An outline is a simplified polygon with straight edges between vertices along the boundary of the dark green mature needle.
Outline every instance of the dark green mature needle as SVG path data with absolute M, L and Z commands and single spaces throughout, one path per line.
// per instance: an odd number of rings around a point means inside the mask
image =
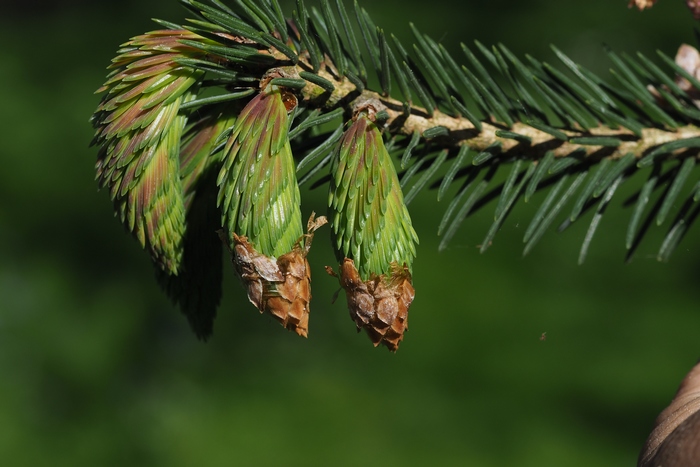
M 239 17 L 238 16 L 229 6 L 228 6 L 221 1 L 219 0 L 209 0 L 211 3 L 215 5 L 223 11 L 233 16 Z
M 186 110 L 207 105 L 231 101 L 241 99 L 249 96 L 255 93 L 256 89 L 249 89 L 244 91 L 214 96 L 193 100 L 180 106 L 180 110 Z
M 683 104 L 675 97 L 670 93 L 666 91 L 663 87 L 659 87 L 657 91 L 662 98 L 675 110 L 679 113 L 693 120 L 700 120 L 700 110 L 697 109 L 697 107 L 691 107 Z
M 568 126 L 573 128 L 578 125 L 583 126 L 579 123 L 569 114 L 567 109 L 562 106 L 561 101 L 553 98 L 552 93 L 556 94 L 558 91 L 551 90 L 551 78 L 543 74 L 544 72 L 535 73 L 526 68 L 525 71 L 528 71 L 532 84 L 540 98 L 544 100 L 554 114 L 563 122 L 568 123 Z M 536 67 L 542 68 L 542 65 L 531 57 L 527 56 L 528 60 Z M 549 122 L 553 123 L 550 117 Z
M 528 68 L 507 48 L 503 44 L 499 44 L 500 49 L 507 59 L 512 63 L 519 74 L 532 89 L 543 102 L 536 102 L 536 108 L 539 108 L 544 115 L 550 113 L 559 114 L 561 111 L 556 103 L 548 96 L 539 92 L 539 86 L 543 84 L 538 85 L 535 81 L 535 74 Z M 514 81 L 518 82 L 520 87 L 524 90 L 524 86 L 517 79 Z M 551 116 L 547 116 L 548 121 L 551 120 Z
M 645 68 L 634 58 L 623 51 L 622 56 L 622 60 L 630 67 L 631 67 L 635 74 L 642 78 L 643 78 L 644 82 L 653 82 L 654 78 L 650 72 Z M 645 88 L 651 95 L 651 90 L 645 86 Z
M 502 199 L 505 199 L 499 213 L 498 207 L 497 210 L 497 215 L 481 245 L 480 253 L 483 253 L 491 246 L 493 239 L 505 220 L 513 205 L 520 195 L 524 187 L 536 170 L 536 164 L 530 163 L 524 174 L 522 174 L 520 181 L 516 187 L 510 191 L 508 195 L 504 194 Z
M 285 23 L 285 17 L 281 7 L 278 1 L 279 0 L 267 0 L 271 5 L 276 17 L 278 22 L 281 23 Z
M 697 205 L 698 199 L 691 195 L 685 202 L 673 223 L 673 225 L 665 237 L 663 242 L 657 255 L 658 260 L 664 262 L 668 261 L 680 242 L 687 232 L 688 229 L 694 222 L 700 214 L 700 206 Z M 694 193 L 700 187 L 700 181 L 693 190 Z
M 449 135 L 449 131 L 446 127 L 442 126 L 436 126 L 426 129 L 423 133 L 423 137 L 426 139 L 430 139 L 442 136 L 445 136 Z
M 518 81 L 510 70 L 510 68 L 498 48 L 494 46 L 492 49 L 493 54 L 495 57 L 502 72 L 508 79 L 513 89 L 523 102 L 524 101 L 531 110 L 541 115 L 546 114 L 536 99 L 535 100 L 523 84 Z M 528 114 L 528 109 L 522 106 L 525 113 Z
M 568 174 L 564 174 L 549 192 L 531 220 L 525 232 L 523 240 L 524 244 L 528 242 L 539 225 L 545 217 L 548 211 L 550 206 L 554 201 L 568 179 L 569 175 Z
M 203 43 L 182 38 L 179 42 L 183 44 L 212 54 L 221 56 L 232 62 L 247 65 L 270 65 L 276 62 L 276 59 L 272 56 L 259 53 L 257 49 L 245 46 L 221 46 Z
M 295 11 L 298 12 L 300 18 L 304 20 L 305 22 L 304 21 L 305 28 L 308 24 L 308 20 L 309 16 L 308 11 L 304 0 L 296 0 L 296 7 L 297 7 Z
M 328 165 L 331 162 L 333 153 L 329 152 L 317 165 L 315 165 L 312 169 L 299 179 L 299 186 L 302 186 L 311 180 L 313 177 L 315 175 Z
M 583 264 L 587 255 L 590 244 L 596 232 L 605 211 L 620 184 L 623 181 L 624 177 L 620 174 L 608 188 L 605 194 L 601 200 L 584 239 L 579 255 L 578 263 L 579 265 Z
M 389 53 L 387 42 L 383 30 L 379 28 L 378 32 L 378 36 L 380 56 L 380 62 L 381 66 L 380 70 L 380 82 L 384 97 L 385 96 L 389 96 L 391 92 L 391 71 Z
M 514 162 L 510 172 L 506 180 L 502 191 L 500 195 L 499 199 L 494 215 L 494 220 L 498 219 L 501 215 L 505 207 L 510 194 L 515 184 L 522 162 L 521 158 Z
M 334 15 L 331 9 L 329 1 L 325 0 L 321 2 L 322 11 L 328 30 L 328 34 L 330 41 L 330 47 L 334 64 L 339 73 L 343 75 L 347 67 L 345 57 L 340 42 L 339 35 L 339 28 Z
M 205 18 L 210 20 L 222 26 L 226 27 L 229 31 L 257 42 L 261 37 L 260 32 L 242 20 L 222 11 L 199 2 L 191 1 L 190 3 L 196 8 L 201 11 L 201 15 Z
M 364 91 L 365 87 L 365 85 L 361 78 L 349 71 L 346 71 L 346 76 L 351 83 L 355 86 L 358 92 L 360 92 Z
M 414 176 L 420 171 L 427 160 L 427 158 L 423 157 L 419 159 L 418 158 L 417 162 L 406 171 L 400 181 L 400 186 L 404 189 Z
M 452 96 L 451 99 L 453 105 L 459 113 L 469 120 L 477 131 L 481 132 L 483 128 L 482 124 L 477 117 L 468 110 L 456 97 Z
M 576 102 L 571 98 L 565 90 L 557 86 L 553 86 L 536 77 L 535 82 L 542 91 L 555 103 L 555 107 L 562 109 L 562 113 L 572 119 L 582 127 L 586 129 L 597 127 L 597 121 L 588 111 L 584 109 Z
M 485 176 L 477 185 L 471 193 L 455 216 L 447 230 L 439 246 L 440 251 L 444 250 L 449 242 L 456 233 L 459 227 L 489 185 L 498 168 L 498 165 L 494 165 L 489 170 Z
M 527 120 L 526 124 L 538 130 L 546 133 L 562 141 L 568 141 L 568 135 L 562 131 L 538 121 L 532 120 Z
M 263 14 L 271 23 L 270 29 L 279 33 L 282 41 L 286 43 L 288 39 L 287 26 L 283 18 L 281 19 L 273 9 L 274 7 L 266 1 L 255 2 L 248 0 L 249 5 L 255 6 L 261 10 Z
M 530 237 L 526 234 L 527 242 L 522 255 L 527 255 L 541 238 L 546 230 L 552 223 L 568 201 L 575 193 L 578 188 L 587 176 L 587 172 L 578 174 L 567 190 L 557 201 L 554 206 L 546 215 L 543 219 L 536 224 L 536 228 L 529 227 Z M 563 186 L 563 182 L 567 181 L 569 174 L 564 174 L 557 187 Z
M 358 24 L 367 49 L 369 53 L 370 59 L 375 70 L 379 70 L 381 67 L 378 46 L 372 35 L 372 32 L 366 21 L 366 17 L 363 12 L 357 1 L 358 0 L 354 0 L 354 8 L 356 19 Z
M 235 0 L 239 6 L 253 23 L 255 23 L 258 29 L 265 32 L 269 32 L 274 28 L 270 19 L 265 17 L 264 13 L 253 3 L 248 0 Z
M 407 77 L 410 84 L 413 88 L 417 95 L 420 101 L 424 107 L 429 117 L 432 117 L 436 106 L 424 89 L 416 77 L 413 71 L 407 63 L 403 62 L 404 71 Z
M 405 150 L 403 155 L 401 159 L 401 168 L 405 168 L 407 166 L 412 154 L 412 152 L 419 143 L 421 136 L 420 131 L 415 131 L 412 135 L 409 143 Z
M 476 155 L 473 159 L 472 164 L 476 166 L 482 165 L 494 158 L 496 156 L 500 154 L 502 150 L 502 146 L 500 142 L 495 142 L 483 151 Z
M 416 58 L 432 81 L 438 92 L 448 104 L 452 107 L 451 97 L 444 82 L 436 71 L 435 67 L 428 59 L 418 46 L 414 45 L 413 47 Z
M 597 169 L 588 180 L 575 202 L 573 209 L 570 215 L 569 219 L 572 223 L 577 219 L 583 209 L 584 206 L 591 196 L 602 178 L 608 171 L 609 166 L 612 164 L 612 159 L 608 158 L 604 158 L 599 164 Z
M 440 78 L 450 90 L 456 90 L 457 87 L 455 82 L 450 75 L 445 65 L 445 62 L 442 60 L 443 56 L 440 45 L 427 35 L 422 35 L 427 45 L 426 52 L 427 56 L 436 68 L 435 71 L 439 74 Z
M 670 89 L 674 93 L 679 96 L 687 97 L 686 92 L 679 87 L 673 79 L 672 79 L 665 73 L 654 63 L 644 55 L 640 51 L 637 56 L 652 74 L 653 76 Z
M 298 55 L 289 47 L 281 41 L 275 37 L 269 34 L 264 34 L 263 36 L 266 41 L 271 45 L 281 52 L 287 57 L 295 64 L 298 63 Z
M 670 258 L 671 255 L 678 245 L 688 229 L 688 225 L 685 219 L 682 218 L 676 221 L 664 239 L 657 255 L 657 260 L 661 262 L 667 262 Z
M 690 174 L 695 167 L 696 163 L 696 157 L 687 157 L 682 163 L 670 187 L 657 216 L 656 222 L 658 226 L 664 222 L 674 203 L 678 197 Z
M 195 59 L 179 58 L 172 61 L 183 66 L 201 70 L 218 76 L 220 79 L 234 83 L 235 83 L 249 79 L 249 78 L 242 76 L 237 72 L 215 64 L 203 60 Z
M 178 30 L 182 28 L 182 25 L 181 25 L 164 20 L 155 18 L 151 19 L 153 21 L 166 29 L 174 30 Z
M 375 116 L 375 123 L 380 124 L 384 122 L 390 118 L 390 116 L 387 110 L 382 110 L 378 112 L 377 112 Z M 395 141 L 396 137 L 392 137 L 391 141 Z M 387 149 L 390 150 L 389 147 L 389 143 L 387 143 Z
M 606 46 L 606 52 L 610 59 L 615 64 L 622 74 L 627 82 L 641 94 L 645 100 L 651 100 L 652 98 L 645 86 L 641 82 L 637 76 L 617 54 L 613 50 Z
M 452 183 L 456 174 L 462 165 L 464 160 L 469 153 L 470 149 L 466 144 L 460 147 L 457 157 L 454 160 L 445 176 L 442 181 L 438 191 L 437 200 L 441 201 L 446 191 Z
M 479 50 L 486 58 L 491 64 L 495 68 L 502 73 L 504 71 L 496 59 L 495 55 L 485 46 L 479 41 L 475 40 L 474 42 Z
M 531 197 L 535 192 L 540 182 L 547 173 L 550 167 L 555 160 L 555 155 L 553 151 L 548 151 L 542 159 L 537 163 L 537 167 L 535 172 L 526 189 L 524 199 L 527 203 Z
M 325 90 L 326 92 L 331 93 L 336 89 L 332 82 L 316 74 L 309 72 L 305 71 L 301 71 L 299 74 L 301 78 L 314 84 L 315 84 Z
M 445 71 L 444 66 L 439 59 L 440 52 L 435 44 L 435 48 L 431 45 L 429 38 L 420 33 L 413 23 L 409 24 L 413 34 L 417 41 L 417 45 L 413 45 L 416 52 L 416 56 L 422 64 L 444 97 L 449 101 L 449 94 L 447 90 L 447 86 L 454 88 L 454 85 Z
M 510 115 L 508 110 L 493 94 L 486 86 L 485 87 L 474 74 L 463 65 L 462 70 L 466 77 L 473 83 L 474 83 L 478 91 L 486 102 L 488 103 L 489 113 L 493 113 L 498 118 L 509 127 L 513 126 L 515 122 Z
M 481 82 L 486 83 L 504 108 L 509 112 L 511 109 L 511 101 L 505 94 L 499 85 L 495 81 L 490 73 L 489 74 L 483 66 L 467 46 L 462 43 L 461 47 L 468 60 L 481 78 Z
M 343 115 L 343 108 L 339 108 L 321 115 L 319 108 L 311 112 L 307 118 L 294 128 L 289 134 L 289 140 L 293 139 L 304 131 L 313 127 L 318 126 L 331 121 Z
M 413 186 L 409 192 L 405 195 L 404 200 L 405 204 L 408 205 L 430 180 L 445 161 L 449 152 L 446 148 L 445 150 L 441 151 L 430 166 Z
M 643 136 L 642 131 L 645 127 L 644 125 L 629 118 L 621 116 L 615 113 L 615 111 L 607 107 L 601 107 L 591 106 L 592 112 L 600 117 L 602 121 L 605 121 L 612 125 L 618 125 L 628 129 L 634 133 L 634 135 L 640 138 Z
M 406 49 L 401 42 L 396 36 L 392 34 L 391 36 L 394 43 L 394 45 L 399 55 L 399 61 L 403 62 L 404 61 L 408 62 L 410 58 Z
M 509 115 L 507 110 L 491 93 L 473 74 L 470 70 L 463 66 L 462 71 L 469 80 L 474 84 L 484 101 L 488 103 L 487 108 L 487 113 L 492 113 L 505 124 L 510 127 L 514 126 L 514 121 Z
M 494 134 L 498 137 L 506 139 L 511 139 L 527 145 L 531 144 L 532 140 L 531 138 L 525 135 L 510 131 L 502 130 L 496 130 Z
M 326 140 L 319 145 L 302 159 L 298 164 L 296 170 L 298 172 L 307 165 L 323 154 L 327 151 L 333 148 L 333 147 L 341 137 L 343 133 L 343 127 L 341 124 Z
M 690 138 L 672 141 L 659 146 L 643 157 L 637 164 L 640 168 L 651 165 L 658 156 L 676 151 L 681 149 L 692 148 L 700 148 L 700 138 Z
M 608 105 L 614 107 L 616 105 L 609 95 L 595 82 L 581 70 L 582 67 L 574 62 L 566 55 L 553 45 L 550 46 L 560 60 L 583 82 L 594 92 L 599 100 Z
M 455 197 L 450 202 L 441 219 L 438 229 L 437 235 L 441 236 L 448 224 L 448 222 L 452 217 L 452 215 L 457 207 L 461 203 L 462 199 L 466 194 L 478 176 L 480 169 L 479 167 L 471 169 L 467 178 Z M 440 251 L 445 248 L 441 245 Z M 447 243 L 444 244 L 446 247 Z
M 412 102 L 412 98 L 410 90 L 408 84 L 407 80 L 391 48 L 387 46 L 388 57 L 393 71 L 393 75 L 396 79 L 399 86 L 399 89 L 404 97 L 405 101 L 410 104 Z
M 319 117 L 321 113 L 321 109 L 315 109 L 308 112 L 304 119 L 292 130 L 290 126 L 289 140 L 292 140 L 302 133 L 302 132 L 311 127 L 314 126 L 314 120 Z M 292 116 L 296 119 L 297 113 L 299 111 L 299 107 L 293 112 Z
M 474 101 L 487 115 L 490 111 L 488 106 L 479 94 L 467 75 L 463 72 L 445 48 L 441 44 L 439 47 L 445 62 L 446 62 L 453 75 L 456 77 L 467 92 L 465 96 Z M 453 96 L 453 101 L 458 99 Z M 468 115 L 463 112 L 466 117 Z
M 553 163 L 547 172 L 551 175 L 555 175 L 566 170 L 572 166 L 578 164 L 580 161 L 571 154 L 566 157 L 560 158 Z
M 332 59 L 334 55 L 334 52 L 331 48 L 331 40 L 329 36 L 328 27 L 322 13 L 315 7 L 311 7 L 310 12 L 308 15 L 309 33 L 311 36 L 316 38 L 316 42 L 319 47 L 319 53 L 322 58 L 323 62 L 326 62 L 324 54 Z
M 378 29 L 377 25 L 375 24 L 370 16 L 366 10 L 366 9 L 362 8 L 362 13 L 363 15 L 369 31 L 373 39 L 375 44 L 377 43 L 378 39 L 376 33 Z
M 593 197 L 597 198 L 602 195 L 605 190 L 621 175 L 625 173 L 632 166 L 636 160 L 634 153 L 628 153 L 620 159 L 614 162 L 614 164 L 610 171 L 603 176 L 593 192 Z
M 634 96 L 633 102 L 638 108 L 649 116 L 653 120 L 664 124 L 671 128 L 676 128 L 680 125 L 656 104 L 651 100 L 652 98 L 647 90 L 641 91 L 635 86 L 628 81 L 615 70 L 610 70 L 611 74 L 616 77 L 622 86 L 630 92 Z
M 270 84 L 282 87 L 286 87 L 299 90 L 303 89 L 306 85 L 306 80 L 302 79 L 286 78 L 275 78 L 270 81 Z
M 655 188 L 659 179 L 660 173 L 660 166 L 655 166 L 649 178 L 645 183 L 639 194 L 637 201 L 634 207 L 631 219 L 627 229 L 626 240 L 626 248 L 629 250 L 634 243 L 635 236 L 645 208 L 649 201 L 651 194 Z
M 364 62 L 353 27 L 344 4 L 341 0 L 335 0 L 336 8 L 338 11 L 342 25 L 348 41 L 348 49 L 353 62 L 354 62 L 357 67 L 360 74 L 360 77 L 366 79 L 367 75 L 366 68 Z
M 557 69 L 545 62 L 543 66 L 552 76 L 558 80 L 568 89 L 573 92 L 573 94 L 579 96 L 587 106 L 592 106 L 596 108 L 606 107 L 604 103 L 573 80 Z
M 318 46 L 312 38 L 307 29 L 308 21 L 306 17 L 300 15 L 302 14 L 294 10 L 293 15 L 294 21 L 297 26 L 302 43 L 309 55 L 309 60 L 312 66 L 313 71 L 318 71 L 321 63 L 318 52 Z

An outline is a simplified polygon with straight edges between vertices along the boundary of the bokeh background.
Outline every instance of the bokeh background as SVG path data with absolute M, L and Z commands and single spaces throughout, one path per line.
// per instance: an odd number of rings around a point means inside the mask
M 586 263 L 579 268 L 576 257 L 591 215 L 561 235 L 551 231 L 528 257 L 521 257 L 523 231 L 543 194 L 515 210 L 485 256 L 476 251 L 492 220 L 493 203 L 469 218 L 447 251 L 438 254 L 437 226 L 445 206 L 432 191 L 421 194 L 410 207 L 422 243 L 414 266 L 417 297 L 411 310 L 411 329 L 397 354 L 373 348 L 365 335 L 357 335 L 342 298 L 330 303 L 337 284 L 323 273 L 323 265 L 334 263 L 326 230 L 318 236 L 312 256 L 314 291 L 310 339 L 302 340 L 252 309 L 229 266 L 223 302 L 211 341 L 197 342 L 183 317 L 157 288 L 148 258 L 113 218 L 107 192 L 98 192 L 92 175 L 96 151 L 87 147 L 93 133 L 87 120 L 100 99 L 91 93 L 101 85 L 117 46 L 130 37 L 154 28 L 151 16 L 181 22 L 186 12 L 173 0 L 103 2 L 4 0 L 0 20 L 0 458 L 5 466 L 132 466 L 331 465 L 609 466 L 632 465 L 657 413 L 666 405 L 683 375 L 700 356 L 699 228 L 692 230 L 667 265 L 654 260 L 666 228 L 653 228 L 631 264 L 624 264 L 624 233 L 630 210 L 621 208 L 621 194 L 603 221 Z M 377 24 L 410 43 L 409 21 L 456 51 L 460 42 L 506 43 L 514 52 L 553 61 L 550 42 L 600 74 L 610 66 L 601 48 L 604 42 L 618 51 L 673 54 L 681 42 L 693 42 L 693 20 L 679 1 L 665 0 L 646 13 L 626 9 L 626 0 L 413 1 L 363 2 Z M 305 214 L 326 209 L 324 189 L 303 192 Z M 628 192 L 643 180 L 630 180 Z

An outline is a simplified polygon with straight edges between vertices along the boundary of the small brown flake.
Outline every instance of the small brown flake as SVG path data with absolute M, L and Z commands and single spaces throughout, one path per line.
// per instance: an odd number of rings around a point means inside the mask
M 358 331 L 365 329 L 375 347 L 381 343 L 394 353 L 397 349 L 408 326 L 408 311 L 415 295 L 411 277 L 408 269 L 393 262 L 391 275 L 374 275 L 367 281 L 362 281 L 352 259 L 345 258 L 340 268 L 340 283 L 346 294 L 348 307 L 351 317 L 356 324 Z
M 657 0 L 630 0 L 628 4 L 629 9 L 630 7 L 636 6 L 639 10 L 643 10 L 651 7 L 655 4 Z
M 307 257 L 315 231 L 327 222 L 324 216 L 316 218 L 313 213 L 307 225 L 307 233 L 299 239 L 292 250 L 276 259 L 260 253 L 249 243 L 247 238 L 233 233 L 234 247 L 232 253 L 232 261 L 246 289 L 249 300 L 261 312 L 268 312 L 287 329 L 291 330 L 303 337 L 308 337 L 309 305 L 311 299 L 310 270 Z

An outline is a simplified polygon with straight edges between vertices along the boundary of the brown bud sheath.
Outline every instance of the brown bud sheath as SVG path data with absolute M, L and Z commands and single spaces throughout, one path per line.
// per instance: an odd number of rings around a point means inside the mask
M 675 57 L 675 63 L 689 73 L 693 78 L 700 78 L 700 52 L 693 46 L 686 44 L 681 44 Z M 693 85 L 685 78 L 681 76 L 677 76 L 675 83 L 683 90 L 690 94 L 692 99 L 697 99 L 699 90 L 695 89 Z
M 313 213 L 307 224 L 308 232 L 297 241 L 292 250 L 276 259 L 260 253 L 249 243 L 247 238 L 233 233 L 234 247 L 232 253 L 232 261 L 246 289 L 249 300 L 261 312 L 269 313 L 286 328 L 295 332 L 302 337 L 308 337 L 309 304 L 311 297 L 310 270 L 307 257 L 315 231 L 327 222 L 324 216 L 316 218 Z
M 362 329 L 366 330 L 375 347 L 382 343 L 392 352 L 396 351 L 408 326 L 408 310 L 414 298 L 415 294 L 410 273 L 407 267 L 401 267 L 396 263 L 392 263 L 391 275 L 372 275 L 368 281 L 362 281 L 352 259 L 345 258 L 340 268 L 340 283 L 346 294 L 348 307 L 351 317 L 356 323 L 358 330 Z

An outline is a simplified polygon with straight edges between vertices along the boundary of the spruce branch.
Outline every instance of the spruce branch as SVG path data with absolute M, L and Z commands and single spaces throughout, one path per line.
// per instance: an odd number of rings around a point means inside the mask
M 339 259 L 342 283 L 355 324 L 368 330 L 375 344 L 383 342 L 394 351 L 403 335 L 413 294 L 411 267 L 417 242 L 406 204 L 431 187 L 446 204 L 438 232 L 444 249 L 470 213 L 495 201 L 494 221 L 480 247 L 485 252 L 519 200 L 529 201 L 537 190 L 549 191 L 526 230 L 524 254 L 532 250 L 550 227 L 567 228 L 590 210 L 595 211 L 578 258 L 583 261 L 607 209 L 622 185 L 637 171 L 651 172 L 633 199 L 626 244 L 630 258 L 652 224 L 672 223 L 659 251 L 659 259 L 667 260 L 700 213 L 700 191 L 694 174 L 700 145 L 700 54 L 693 47 L 683 45 L 674 60 L 660 51 L 657 59 L 605 50 L 612 67 L 610 78 L 599 77 L 553 47 L 558 62 L 549 65 L 530 56 L 520 58 L 502 44 L 490 48 L 477 41 L 456 56 L 411 23 L 414 43 L 407 46 L 376 25 L 356 1 L 349 11 L 338 1 L 321 0 L 317 9 L 300 0 L 286 19 L 276 0 L 238 1 L 230 8 L 219 1 L 180 0 L 193 16 L 182 25 L 157 20 L 162 29 L 134 38 L 119 50 L 106 84 L 98 91 L 106 93 L 93 118 L 98 149 L 97 177 L 101 186 L 109 188 L 121 221 L 150 252 L 172 298 L 180 304 L 200 336 L 208 335 L 220 292 L 214 289 L 206 300 L 187 300 L 201 268 L 195 243 L 211 241 L 212 214 L 212 183 L 218 186 L 217 204 L 224 238 L 252 302 L 304 336 L 307 331 L 309 278 L 305 271 L 295 273 L 296 281 L 287 285 L 284 274 L 294 263 L 303 269 L 306 259 L 301 221 L 299 186 L 312 181 L 316 187 L 330 181 L 331 222 Z M 284 296 L 284 306 L 302 307 L 290 314 L 274 307 L 283 287 L 304 292 L 297 297 Z M 377 319 L 386 302 L 375 293 L 392 295 L 392 313 Z M 503 184 L 493 187 L 499 170 L 508 169 Z M 278 262 L 295 251 L 300 261 Z M 391 157 L 406 170 L 398 177 Z M 217 254 L 214 245 L 202 250 L 204 256 Z M 654 190 L 662 193 L 656 203 L 649 202 Z M 374 71 L 379 88 L 369 86 Z M 389 340 L 386 326 L 396 325 Z M 640 9 L 654 2 L 634 2 Z

